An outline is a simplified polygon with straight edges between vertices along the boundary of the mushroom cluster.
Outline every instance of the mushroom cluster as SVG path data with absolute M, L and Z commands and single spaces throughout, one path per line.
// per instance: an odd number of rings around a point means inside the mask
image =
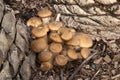
M 34 17 L 30 18 L 27 22 L 27 26 L 31 26 L 32 28 L 31 33 L 34 38 L 32 42 L 31 43 L 31 48 L 33 52 L 38 53 L 38 59 L 41 63 L 40 68 L 41 71 L 47 71 L 51 69 L 52 69 L 53 65 L 61 66 L 65 66 L 68 62 L 68 61 L 72 61 L 80 58 L 81 55 L 83 59 L 86 59 L 90 54 L 89 46 L 90 47 L 91 47 L 93 43 L 91 38 L 86 34 L 81 32 L 76 32 L 75 29 L 66 27 L 63 22 L 54 20 L 55 21 L 51 21 L 51 17 L 52 13 L 49 9 L 45 8 L 42 9 L 37 13 L 38 17 Z

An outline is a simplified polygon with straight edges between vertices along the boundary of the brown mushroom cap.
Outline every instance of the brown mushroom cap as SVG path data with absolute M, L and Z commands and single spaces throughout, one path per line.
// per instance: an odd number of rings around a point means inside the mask
M 34 17 L 30 18 L 27 22 L 27 26 L 37 27 L 42 24 L 42 20 L 41 22 L 40 18 L 37 17 Z
M 48 45 L 47 42 L 46 38 L 42 37 L 44 38 L 40 38 L 32 41 L 31 43 L 31 47 L 32 51 L 36 52 L 40 52 L 45 49 L 46 49 Z
M 78 56 L 74 49 L 68 49 L 67 54 L 70 59 L 74 60 L 78 58 Z
M 32 35 L 35 37 L 39 38 L 44 36 L 47 35 L 47 31 L 46 28 L 42 27 L 36 27 L 32 29 Z
M 57 65 L 62 66 L 66 65 L 68 61 L 67 62 L 67 58 L 63 55 L 58 55 L 55 57 L 55 61 Z
M 52 15 L 52 13 L 49 9 L 45 8 L 44 8 L 39 11 L 38 12 L 38 16 L 42 18 L 44 18 L 48 17 Z
M 41 71 L 47 71 L 51 69 L 52 69 L 53 66 L 52 65 L 50 62 L 42 62 L 40 68 Z
M 38 59 L 41 61 L 45 61 L 43 62 L 48 61 L 52 58 L 52 53 L 48 51 L 44 51 L 40 53 L 39 52 Z
M 54 32 L 51 32 L 50 35 L 50 39 L 54 41 L 55 42 L 62 43 L 62 40 L 58 33 Z
M 56 31 L 61 27 L 63 26 L 63 23 L 59 21 L 53 21 L 55 22 L 51 22 L 49 25 L 49 29 L 52 31 Z
M 47 30 L 45 31 L 49 32 L 49 28 L 48 24 L 43 24 L 42 26 Z
M 51 43 L 49 48 L 51 52 L 56 53 L 60 53 L 62 50 L 62 44 L 53 42 L 54 43 Z
M 73 34 L 70 30 L 70 29 L 65 28 L 62 32 L 61 34 L 61 38 L 66 41 L 71 40 L 73 38 Z
M 82 33 L 78 33 L 80 34 L 77 34 L 77 36 L 79 40 L 80 44 L 79 43 L 80 47 L 90 48 L 88 47 L 91 47 L 93 44 L 92 39 L 86 34 Z
M 74 28 L 70 28 L 70 31 L 74 33 L 76 33 L 76 30 Z
M 80 53 L 83 58 L 86 59 L 90 54 L 90 50 L 87 48 L 82 48 Z
M 74 36 L 73 37 L 73 38 L 65 43 L 68 45 L 73 46 L 79 46 L 80 42 L 79 44 L 79 40 L 77 36 L 76 35 Z
M 69 28 L 65 27 L 60 27 L 57 32 L 59 33 L 57 34 L 61 34 L 67 30 L 71 30 Z

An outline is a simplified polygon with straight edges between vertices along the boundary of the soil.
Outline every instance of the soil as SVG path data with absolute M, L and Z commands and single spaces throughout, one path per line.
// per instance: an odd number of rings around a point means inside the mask
M 69 10 L 71 5 L 76 5 L 76 3 L 69 3 L 65 0 L 57 0 L 62 2 L 58 2 L 55 0 L 8 0 L 4 0 L 4 3 L 5 9 L 1 23 L 1 25 L 4 25 L 4 20 L 5 14 L 9 15 L 9 11 L 12 9 L 14 12 L 15 16 L 13 17 L 11 16 L 10 20 L 13 22 L 12 25 L 16 25 L 15 29 L 13 28 L 1 27 L 0 34 L 4 39 L 9 42 L 11 41 L 10 45 L 5 45 L 9 47 L 4 48 L 8 51 L 3 53 L 9 53 L 7 54 L 2 54 L 2 56 L 8 56 L 6 57 L 2 57 L 0 61 L 1 62 L 0 69 L 0 74 L 3 74 L 2 78 L 5 80 L 5 74 L 2 73 L 4 72 L 9 74 L 6 75 L 10 75 L 7 77 L 11 79 L 9 80 L 120 80 L 120 28 L 120 19 L 119 14 L 115 15 L 114 13 L 110 12 L 109 7 L 112 7 L 117 5 L 120 6 L 117 2 L 113 4 L 108 5 L 104 5 L 96 1 L 95 0 L 95 4 L 84 5 L 80 6 L 78 6 L 82 9 L 86 11 L 86 13 L 80 13 L 78 16 L 78 13 L 75 13 Z M 86 59 L 81 59 L 70 62 L 64 67 L 60 67 L 56 66 L 51 70 L 46 72 L 41 72 L 39 69 L 39 64 L 36 59 L 37 55 L 32 52 L 31 51 L 29 45 L 31 41 L 30 31 L 28 27 L 26 27 L 26 22 L 29 18 L 33 16 L 37 16 L 37 12 L 44 7 L 48 7 L 53 13 L 52 17 L 55 17 L 57 13 L 61 13 L 61 17 L 60 20 L 62 21 L 69 27 L 75 26 L 74 28 L 79 32 L 84 32 L 90 34 L 93 40 L 94 44 L 90 49 L 91 49 L 91 55 Z M 99 13 L 99 12 L 93 15 L 88 15 L 91 13 L 86 9 L 94 7 L 95 10 L 100 9 L 104 10 L 105 14 Z M 71 13 L 70 14 L 66 12 L 62 14 L 62 9 L 60 10 L 59 11 L 60 7 L 66 9 L 65 7 L 67 4 L 67 11 L 68 9 Z M 107 20 L 104 24 L 105 19 L 109 20 L 108 19 L 112 20 L 113 18 L 113 24 L 111 20 L 111 22 L 107 22 Z M 109 30 L 111 34 L 106 35 Z M 79 21 L 78 17 L 80 17 L 80 22 Z M 6 8 L 8 4 L 9 8 Z M 11 38 L 11 34 L 13 38 L 12 40 Z M 0 48 L 0 51 L 2 51 L 2 48 Z M 116 22 L 114 22 L 114 17 L 115 19 Z M 74 20 L 69 20 L 72 18 Z M 13 59 L 13 58 L 17 58 L 18 59 Z M 98 17 L 99 15 L 99 19 L 98 21 Z M 68 21 L 65 19 L 69 19 Z M 0 38 L 0 42 L 2 41 Z M 108 16 L 105 18 L 103 17 Z M 110 16 L 110 18 L 107 17 Z M 110 27 L 107 26 L 110 25 Z M 92 20 L 87 20 L 90 19 Z M 5 41 L 3 42 L 6 43 Z

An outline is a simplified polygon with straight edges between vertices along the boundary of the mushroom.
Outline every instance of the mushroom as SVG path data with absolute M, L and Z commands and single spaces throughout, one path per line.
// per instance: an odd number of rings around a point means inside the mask
M 70 30 L 69 28 L 62 28 L 60 32 L 61 34 L 61 38 L 66 41 L 71 40 L 73 38 L 73 34 Z
M 49 28 L 48 24 L 42 24 L 42 26 L 47 30 L 45 31 L 49 32 Z
M 82 48 L 80 53 L 83 58 L 86 59 L 90 54 L 90 50 L 87 48 Z
M 60 21 L 60 17 L 61 15 L 62 14 L 58 13 L 57 14 L 55 21 Z
M 70 40 L 66 42 L 67 45 L 74 46 L 74 47 L 79 46 L 79 40 L 77 36 L 75 35 L 76 36 L 72 36 L 74 37 Z
M 70 28 L 70 31 L 74 33 L 76 33 L 76 30 L 74 28 Z
M 61 34 L 66 30 L 69 30 L 69 28 L 65 27 L 61 27 L 57 30 L 58 34 L 62 35 Z
M 53 61 L 54 61 L 56 65 L 60 66 L 64 66 L 66 65 L 68 61 L 72 61 L 78 59 L 78 58 L 83 59 L 83 58 L 86 59 L 90 54 L 89 46 L 90 48 L 93 44 L 92 40 L 87 34 L 81 33 L 76 32 L 75 29 L 71 28 L 68 27 L 63 24 L 63 22 L 59 21 L 60 17 L 61 14 L 59 12 L 57 15 L 56 20 L 50 23 L 49 23 L 52 12 L 47 8 L 43 8 L 36 14 L 40 17 L 34 17 L 30 18 L 27 22 L 27 26 L 31 26 L 33 27 L 31 32 L 33 37 L 35 37 L 35 41 L 34 39 L 31 43 L 31 48 L 33 52 L 38 53 L 38 58 L 41 63 L 40 68 L 41 71 L 47 71 L 51 69 L 52 69 L 53 65 L 52 66 Z M 78 51 L 79 53 L 79 54 L 77 53 Z M 64 46 L 62 45 L 65 44 Z M 43 20 L 43 24 L 42 22 Z M 49 34 L 49 38 L 48 36 Z M 48 45 L 49 43 L 49 47 Z
M 78 56 L 74 49 L 68 49 L 67 54 L 67 55 L 70 59 L 68 60 L 74 60 L 78 59 Z
M 27 26 L 37 27 L 42 24 L 42 20 L 41 22 L 40 18 L 37 17 L 34 17 L 30 18 L 27 22 Z
M 53 21 L 55 22 L 51 22 L 49 25 L 49 29 L 52 31 L 56 31 L 61 27 L 63 27 L 63 23 L 59 21 Z
M 39 11 L 38 12 L 38 16 L 42 18 L 43 23 L 48 23 L 50 19 L 50 17 L 52 14 L 52 13 L 48 8 L 44 8 Z
M 90 48 L 88 47 L 91 47 L 93 44 L 92 39 L 86 34 L 82 33 L 78 33 L 80 34 L 77 34 L 77 36 L 79 40 L 80 45 L 79 43 L 80 47 Z
M 52 58 L 52 53 L 49 51 L 44 51 L 40 53 L 39 52 L 38 59 L 43 62 L 48 61 Z
M 58 33 L 54 32 L 51 32 L 50 35 L 50 39 L 54 41 L 55 42 L 62 43 L 62 40 Z
M 55 63 L 60 66 L 65 66 L 67 63 L 68 62 L 66 57 L 63 55 L 57 55 L 55 58 Z
M 45 37 L 43 37 L 32 41 L 31 43 L 31 47 L 32 51 L 36 52 L 40 52 L 47 48 L 48 46 L 47 41 Z
M 47 71 L 51 69 L 52 69 L 53 65 L 52 66 L 51 62 L 42 62 L 40 68 L 41 71 Z
M 47 35 L 47 29 L 44 27 L 36 27 L 31 30 L 33 31 L 31 31 L 33 36 L 38 38 L 43 37 L 46 35 Z
M 62 44 L 53 42 L 54 43 L 51 43 L 49 48 L 51 52 L 59 54 L 62 50 Z
M 44 8 L 39 11 L 38 12 L 38 16 L 42 18 L 48 17 L 52 15 L 52 13 L 48 8 Z

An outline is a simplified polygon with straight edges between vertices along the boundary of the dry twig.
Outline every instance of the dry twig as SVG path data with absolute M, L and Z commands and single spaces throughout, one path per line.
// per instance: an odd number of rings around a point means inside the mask
M 112 80 L 116 78 L 120 77 L 120 74 L 118 74 L 112 77 L 111 78 Z
M 94 79 L 98 74 L 100 72 L 100 68 L 94 75 L 91 80 L 95 80 Z
M 60 80 L 64 80 L 63 73 L 63 69 L 61 67 L 60 72 Z

